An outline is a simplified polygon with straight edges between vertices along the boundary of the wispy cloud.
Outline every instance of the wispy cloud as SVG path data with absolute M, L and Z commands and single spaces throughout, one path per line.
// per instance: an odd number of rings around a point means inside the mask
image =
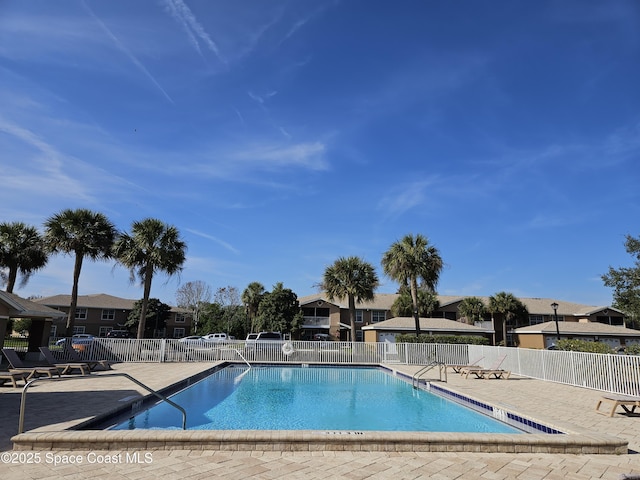
M 177 22 L 181 24 L 188 36 L 191 43 L 201 56 L 203 55 L 200 46 L 201 41 L 207 49 L 212 51 L 223 64 L 227 63 L 216 44 L 198 21 L 196 17 L 183 0 L 163 0 L 166 9 Z
M 438 183 L 437 177 L 429 178 L 401 184 L 390 189 L 388 193 L 384 195 L 378 204 L 378 209 L 384 212 L 387 217 L 397 217 L 412 209 L 423 205 L 428 202 L 427 192 L 430 187 Z
M 166 99 L 172 103 L 176 103 L 173 100 L 154 77 L 147 69 L 136 57 L 113 33 L 106 25 L 93 11 L 84 1 L 83 5 L 92 17 L 100 26 L 105 33 L 114 43 L 121 52 L 125 54 L 134 65 L 146 76 L 163 95 Z
M 204 233 L 194 229 L 186 228 L 185 230 L 195 235 L 215 242 L 222 246 L 226 249 L 236 254 L 241 253 L 237 249 L 230 244 L 222 240 L 221 240 L 214 236 Z
M 31 151 L 36 150 L 36 155 L 29 155 L 35 160 L 35 164 L 28 160 L 18 165 L 5 165 L 3 169 L 4 189 L 9 191 L 26 193 L 32 191 L 34 185 L 38 185 L 38 190 L 46 192 L 54 192 L 58 195 L 82 199 L 89 202 L 94 198 L 86 186 L 75 177 L 64 173 L 65 164 L 70 160 L 60 153 L 57 149 L 29 130 L 5 120 L 0 116 L 0 132 L 4 132 L 28 147 Z
M 287 146 L 271 145 L 263 145 L 231 154 L 232 158 L 248 166 L 253 166 L 259 169 L 264 169 L 269 170 L 290 167 L 296 167 L 319 171 L 328 169 L 328 164 L 325 158 L 326 146 L 321 142 L 316 142 L 312 143 L 301 143 Z

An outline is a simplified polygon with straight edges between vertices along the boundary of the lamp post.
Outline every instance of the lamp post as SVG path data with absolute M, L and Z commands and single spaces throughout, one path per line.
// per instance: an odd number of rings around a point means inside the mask
M 560 339 L 560 334 L 558 321 L 557 310 L 559 305 L 555 302 L 551 304 L 551 306 L 554 311 L 554 319 L 556 326 L 556 330 L 558 342 Z

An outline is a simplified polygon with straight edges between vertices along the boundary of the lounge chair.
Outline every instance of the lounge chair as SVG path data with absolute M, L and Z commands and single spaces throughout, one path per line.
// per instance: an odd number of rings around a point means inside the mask
M 618 406 L 621 406 L 626 414 L 634 414 L 636 407 L 640 407 L 640 397 L 636 396 L 632 396 L 611 394 L 604 394 L 598 401 L 595 409 L 597 413 L 611 417 L 613 417 Z M 601 411 L 600 406 L 605 402 L 611 402 L 611 408 L 609 412 Z
M 450 368 L 456 373 L 461 373 L 461 370 L 470 368 L 481 367 L 477 364 L 485 357 L 479 357 L 478 359 L 466 365 L 448 364 L 445 365 L 446 368 Z
M 64 348 L 66 356 L 73 362 L 80 363 L 84 363 L 88 364 L 91 370 L 95 370 L 99 366 L 106 370 L 111 370 L 111 362 L 107 360 L 83 360 L 77 352 L 68 342 L 64 342 Z
M 22 372 L 27 374 L 27 380 L 45 375 L 52 379 L 54 374 L 57 374 L 60 378 L 61 374 L 57 367 L 49 366 L 28 366 L 22 363 L 22 361 L 14 350 L 10 348 L 3 348 L 2 351 L 4 355 L 11 367 L 10 371 Z
M 38 347 L 47 362 L 61 371 L 61 374 L 67 374 L 77 370 L 83 375 L 90 374 L 91 371 L 88 364 L 83 362 L 74 362 L 60 363 L 54 356 L 48 347 Z
M 500 369 L 483 369 L 479 370 L 473 370 L 469 373 L 473 373 L 477 378 L 490 379 L 492 376 L 497 379 L 509 379 L 511 372 L 506 370 Z
M 7 381 L 11 382 L 14 388 L 18 388 L 17 380 L 23 380 L 26 384 L 26 379 L 28 376 L 28 372 L 22 371 L 11 370 L 9 371 L 0 371 L 0 385 L 4 385 Z
M 506 355 L 498 358 L 491 366 L 487 367 L 476 366 L 472 366 L 461 369 L 460 373 L 467 378 L 472 373 L 478 378 L 482 378 L 489 379 L 492 375 L 496 378 L 507 378 L 510 376 L 510 372 L 500 369 L 501 364 L 505 361 Z

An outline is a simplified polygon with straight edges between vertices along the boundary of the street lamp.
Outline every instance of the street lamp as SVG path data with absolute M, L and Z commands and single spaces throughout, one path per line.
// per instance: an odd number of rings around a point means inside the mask
M 557 310 L 559 305 L 555 302 L 551 304 L 551 306 L 554 311 L 554 319 L 556 326 L 557 338 L 559 342 L 560 339 L 560 334 L 558 321 Z

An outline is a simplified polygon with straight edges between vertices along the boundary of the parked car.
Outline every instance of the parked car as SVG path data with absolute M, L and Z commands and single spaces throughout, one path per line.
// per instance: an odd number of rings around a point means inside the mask
M 313 340 L 316 341 L 331 341 L 331 337 L 329 336 L 331 335 L 318 333 L 313 335 Z
M 280 332 L 260 332 L 258 333 L 249 335 L 256 335 L 255 339 L 247 337 L 246 346 L 248 348 L 280 348 L 284 343 L 282 335 Z
M 95 337 L 90 334 L 76 334 L 71 337 L 71 344 L 75 346 L 76 345 L 88 345 L 93 341 Z M 63 345 L 69 338 L 62 338 L 56 341 L 56 345 Z
M 219 342 L 226 342 L 232 339 L 225 333 L 211 333 L 202 337 L 205 341 L 210 342 L 218 343 Z
M 132 338 L 132 334 L 127 330 L 112 330 L 107 333 L 106 337 L 109 338 Z
M 190 344 L 195 343 L 203 343 L 204 341 L 203 337 L 201 336 L 188 336 L 179 339 L 179 342 Z

